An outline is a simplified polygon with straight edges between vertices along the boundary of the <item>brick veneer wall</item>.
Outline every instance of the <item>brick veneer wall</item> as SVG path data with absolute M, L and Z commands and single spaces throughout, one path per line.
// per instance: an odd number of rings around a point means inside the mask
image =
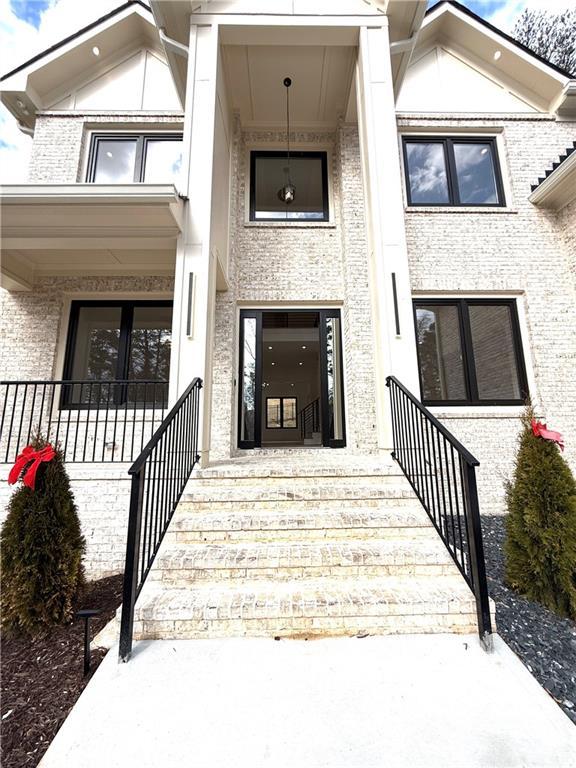
M 50 184 L 57 183 L 73 183 L 85 181 L 86 154 L 88 150 L 89 130 L 94 129 L 125 131 L 146 130 L 161 128 L 173 130 L 182 129 L 183 113 L 144 114 L 136 112 L 123 114 L 115 113 L 103 114 L 77 113 L 45 112 L 37 116 L 28 174 L 29 182 Z
M 399 129 L 424 128 L 449 133 L 456 128 L 474 131 L 485 129 L 501 130 L 505 146 L 502 169 L 512 188 L 512 197 L 507 202 L 508 208 L 497 212 L 445 211 L 438 209 L 407 209 L 405 216 L 412 288 L 415 294 L 424 292 L 439 296 L 451 292 L 483 295 L 516 294 L 526 319 L 523 341 L 528 367 L 532 369 L 531 395 L 539 414 L 547 420 L 550 426 L 563 432 L 567 439 L 566 457 L 576 469 L 576 337 L 573 332 L 576 310 L 573 283 L 569 278 L 569 258 L 574 263 L 574 208 L 561 215 L 537 208 L 528 201 L 530 186 L 576 136 L 575 123 L 559 123 L 548 117 L 518 118 L 459 116 L 428 117 L 401 116 L 398 121 Z M 478 409 L 446 409 L 438 409 L 442 420 L 480 460 L 479 485 L 482 512 L 504 512 L 503 482 L 511 473 L 519 424 L 517 413 L 512 408 Z
M 347 444 L 350 450 L 368 451 L 376 449 L 374 370 L 363 193 L 357 130 L 354 126 L 344 126 L 336 133 L 297 133 L 293 139 L 294 147 L 329 149 L 332 191 L 330 224 L 246 224 L 246 193 L 249 180 L 249 147 L 284 146 L 285 133 L 271 131 L 242 133 L 236 125 L 233 149 L 231 243 L 228 292 L 217 294 L 215 325 L 215 349 L 213 381 L 211 458 L 229 457 L 235 450 L 235 417 L 237 392 L 233 383 L 237 376 L 237 312 L 240 305 L 266 306 L 298 304 L 342 304 L 347 408 Z

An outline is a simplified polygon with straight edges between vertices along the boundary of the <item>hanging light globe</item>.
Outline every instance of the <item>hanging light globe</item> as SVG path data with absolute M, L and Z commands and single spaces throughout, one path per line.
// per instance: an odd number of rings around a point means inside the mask
M 290 182 L 281 188 L 278 192 L 278 198 L 284 203 L 288 205 L 294 201 L 296 191 L 294 186 Z

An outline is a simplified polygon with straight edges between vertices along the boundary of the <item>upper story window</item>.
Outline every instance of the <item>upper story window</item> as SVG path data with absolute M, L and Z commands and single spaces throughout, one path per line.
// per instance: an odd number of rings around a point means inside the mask
M 327 177 L 327 152 L 291 152 L 289 168 L 285 151 L 252 151 L 250 167 L 250 221 L 305 221 L 316 222 L 329 220 L 328 184 Z M 279 198 L 279 192 L 288 182 L 288 177 L 295 190 L 294 200 L 289 205 Z
M 427 405 L 518 405 L 524 403 L 528 393 L 517 312 L 515 301 L 481 299 L 459 300 L 424 299 L 414 302 L 417 346 L 422 399 Z
M 91 146 L 87 181 L 105 184 L 127 184 L 137 182 L 164 184 L 177 182 L 181 168 L 182 142 L 182 134 L 108 134 L 93 134 Z
M 403 137 L 404 160 L 408 205 L 416 206 L 504 206 L 505 202 L 495 139 L 479 137 L 413 137 Z
M 111 404 L 146 401 L 160 403 L 166 401 L 167 387 L 153 382 L 167 382 L 169 377 L 171 341 L 172 301 L 103 301 L 72 301 L 64 370 L 64 379 L 87 383 L 72 385 L 66 393 L 66 403 L 75 405 L 112 400 Z M 119 388 L 104 387 L 89 382 L 127 381 L 136 383 Z

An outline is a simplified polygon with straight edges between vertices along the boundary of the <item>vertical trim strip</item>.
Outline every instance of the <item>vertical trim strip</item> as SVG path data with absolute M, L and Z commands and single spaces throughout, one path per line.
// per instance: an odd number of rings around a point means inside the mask
M 396 276 L 395 272 L 391 272 L 392 285 L 393 297 L 394 309 L 395 321 L 396 335 L 399 336 L 401 335 L 400 326 L 399 315 L 398 300 L 397 295 Z
M 194 273 L 190 271 L 189 276 L 188 294 L 187 315 L 186 335 L 190 338 L 193 336 L 193 308 L 194 310 L 193 301 L 193 296 L 195 284 Z

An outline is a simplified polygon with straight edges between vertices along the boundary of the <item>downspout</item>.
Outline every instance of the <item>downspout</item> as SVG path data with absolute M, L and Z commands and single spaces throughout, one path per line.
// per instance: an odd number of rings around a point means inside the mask
M 165 47 L 169 49 L 176 54 L 187 58 L 189 51 L 189 47 L 167 36 L 164 27 L 159 27 L 159 35 Z
M 404 58 L 400 65 L 398 73 L 398 81 L 395 85 L 396 96 L 409 64 L 418 39 L 419 33 L 426 14 L 426 4 L 422 2 L 419 6 L 412 23 L 410 37 L 390 43 L 390 55 L 393 56 L 400 54 L 404 54 Z

